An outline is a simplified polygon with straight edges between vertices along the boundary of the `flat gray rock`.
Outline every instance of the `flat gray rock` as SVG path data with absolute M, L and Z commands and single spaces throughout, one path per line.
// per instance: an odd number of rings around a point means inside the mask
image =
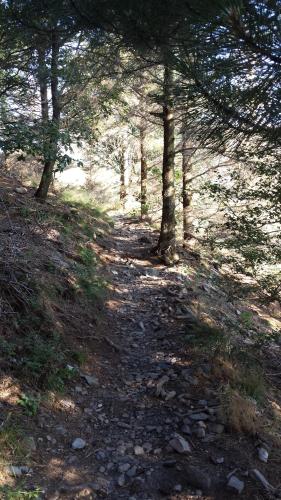
M 169 445 L 176 451 L 181 454 L 188 453 L 192 452 L 191 451 L 191 448 L 189 443 L 180 435 L 179 434 L 175 434 L 174 438 L 170 440 Z
M 244 482 L 240 480 L 237 476 L 233 475 L 229 478 L 229 479 L 227 483 L 227 487 L 233 491 L 239 494 L 241 494 L 244 489 Z
M 76 450 L 78 450 L 82 449 L 86 446 L 86 442 L 82 439 L 80 438 L 76 438 L 72 443 L 72 448 Z

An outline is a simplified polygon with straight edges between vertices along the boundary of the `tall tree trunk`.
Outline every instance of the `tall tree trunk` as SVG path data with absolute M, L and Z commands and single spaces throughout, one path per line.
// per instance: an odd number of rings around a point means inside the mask
M 175 219 L 175 198 L 174 175 L 174 160 L 175 154 L 174 141 L 175 143 L 174 134 L 175 127 L 174 120 L 174 114 L 172 92 L 173 78 L 173 74 L 168 64 L 165 64 L 164 73 L 164 94 L 163 119 L 164 140 L 162 182 L 163 182 L 162 197 L 162 214 L 161 229 L 157 249 L 159 254 L 164 255 L 171 264 L 176 259 L 175 246 L 176 248 L 175 239 L 176 222 Z
M 186 131 L 182 130 L 182 186 L 183 220 L 183 244 L 186 244 L 192 239 L 193 235 L 192 215 L 191 210 L 192 196 L 191 183 L 192 165 L 190 160 L 193 150 L 189 141 L 188 140 L 188 135 Z
M 147 216 L 148 212 L 147 199 L 147 163 L 145 151 L 145 140 L 146 132 L 144 127 L 140 127 L 140 138 L 141 170 L 141 220 L 144 220 Z
M 119 193 L 121 206 L 123 210 L 125 209 L 126 191 L 125 171 L 125 156 L 123 150 L 120 156 L 120 189 Z
M 58 138 L 60 123 L 60 110 L 58 84 L 58 71 L 59 45 L 59 39 L 57 33 L 52 33 L 52 40 L 51 71 L 51 86 L 52 108 L 52 117 L 51 126 L 50 128 L 49 120 L 47 94 L 47 83 L 45 78 L 40 83 L 41 106 L 42 120 L 43 124 L 47 122 L 46 135 L 46 139 L 44 143 L 44 167 L 39 186 L 35 194 L 36 198 L 41 201 L 45 201 L 47 197 L 48 191 L 53 177 L 53 173 L 58 151 Z

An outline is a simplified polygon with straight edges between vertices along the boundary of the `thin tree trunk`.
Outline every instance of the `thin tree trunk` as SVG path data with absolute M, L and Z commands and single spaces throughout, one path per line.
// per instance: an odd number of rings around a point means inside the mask
M 175 214 L 175 198 L 174 175 L 174 160 L 175 154 L 174 141 L 175 143 L 174 134 L 175 127 L 174 120 L 174 114 L 172 94 L 173 74 L 168 64 L 166 64 L 164 70 L 164 95 L 163 118 L 164 139 L 162 180 L 163 184 L 162 197 L 162 216 L 160 236 L 157 249 L 159 254 L 166 256 L 171 263 L 176 259 L 175 248 L 175 231 L 176 227 Z
M 144 220 L 147 216 L 148 212 L 147 199 L 147 163 L 145 151 L 145 128 L 141 127 L 140 130 L 140 142 L 141 164 L 141 220 Z
M 124 211 L 125 208 L 126 192 L 125 173 L 125 159 L 123 151 L 120 160 L 120 200 L 121 206 Z
M 190 159 L 192 154 L 192 150 L 191 145 L 188 140 L 187 132 L 184 129 L 182 132 L 182 182 L 183 180 L 182 189 L 183 217 L 183 245 L 187 244 L 193 237 L 192 232 L 193 232 L 192 217 L 191 206 L 192 200 L 191 179 L 192 169 L 192 165 Z
M 58 69 L 59 47 L 59 41 L 57 33 L 53 33 L 52 38 L 51 78 L 52 113 L 51 128 L 47 127 L 50 130 L 46 130 L 47 138 L 46 136 L 44 155 L 44 167 L 40 183 L 35 195 L 35 197 L 41 201 L 45 201 L 47 197 L 48 191 L 53 177 L 53 173 L 58 151 L 58 138 L 60 122 L 60 110 L 58 86 Z M 46 107 L 47 97 L 47 90 L 43 81 L 40 86 L 41 104 L 42 119 L 43 125 L 48 119 L 48 108 Z

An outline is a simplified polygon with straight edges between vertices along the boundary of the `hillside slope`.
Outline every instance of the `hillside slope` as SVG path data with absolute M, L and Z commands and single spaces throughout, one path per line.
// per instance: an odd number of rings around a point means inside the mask
M 113 228 L 108 217 L 88 203 L 77 201 L 64 202 L 53 196 L 45 206 L 33 201 L 31 189 L 24 189 L 8 176 L 0 179 L 1 315 L 1 431 L 1 494 L 3 499 L 24 498 L 64 499 L 97 498 L 142 500 L 166 498 L 180 500 L 195 498 L 223 499 L 236 496 L 241 488 L 240 498 L 259 499 L 278 497 L 280 465 L 281 398 L 280 341 L 280 306 L 276 303 L 261 307 L 258 290 L 250 291 L 245 277 L 236 278 L 214 267 L 211 260 L 184 253 L 178 266 L 167 268 L 149 253 L 157 236 L 149 226 L 131 218 L 117 217 Z M 261 473 L 269 482 L 261 482 Z

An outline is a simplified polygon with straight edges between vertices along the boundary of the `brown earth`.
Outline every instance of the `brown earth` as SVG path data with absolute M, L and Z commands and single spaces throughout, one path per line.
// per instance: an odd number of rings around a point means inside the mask
M 167 268 L 149 253 L 158 236 L 148 225 L 131 218 L 117 217 L 113 230 L 102 220 L 95 220 L 97 237 L 90 241 L 77 231 L 63 240 L 59 227 L 50 216 L 60 214 L 63 225 L 67 217 L 75 217 L 76 211 L 53 199 L 47 204 L 48 220 L 38 218 L 38 211 L 43 210 L 33 200 L 31 190 L 21 194 L 14 192 L 18 184 L 7 177 L 1 179 L 1 200 L 0 240 L 3 251 L 7 251 L 7 243 L 14 255 L 5 262 L 28 275 L 49 289 L 55 281 L 64 284 L 63 292 L 54 299 L 47 294 L 44 303 L 51 320 L 63 337 L 68 349 L 88 353 L 78 368 L 78 376 L 68 382 L 63 393 L 50 390 L 34 416 L 28 416 L 17 402 L 22 392 L 40 391 L 30 380 L 19 379 L 15 370 L 2 359 L 1 370 L 1 420 L 17 422 L 26 436 L 32 437 L 33 450 L 20 461 L 7 461 L 13 465 L 29 465 L 30 471 L 18 480 L 7 473 L 7 463 L 3 466 L 2 483 L 15 490 L 23 479 L 22 494 L 16 497 L 3 493 L 2 498 L 29 498 L 23 493 L 40 487 L 39 498 L 51 500 L 84 498 L 117 500 L 192 499 L 218 499 L 234 498 L 238 495 L 227 487 L 227 476 L 232 473 L 245 483 L 240 498 L 252 500 L 275 498 L 278 494 L 269 493 L 253 475 L 252 470 L 257 468 L 275 488 L 280 487 L 281 458 L 279 444 L 281 415 L 280 396 L 280 343 L 271 341 L 260 347 L 261 363 L 268 379 L 265 401 L 257 411 L 259 423 L 250 422 L 247 432 L 235 432 L 225 417 L 223 392 L 234 376 L 227 371 L 227 364 L 212 345 L 202 350 L 194 345 L 194 337 L 209 326 L 234 331 L 239 323 L 238 309 L 254 311 L 253 325 L 243 328 L 259 334 L 263 327 L 269 333 L 280 324 L 277 316 L 273 318 L 268 309 L 260 306 L 256 297 L 241 300 L 221 273 L 212 268 L 211 263 L 201 262 L 186 253 L 177 267 Z M 73 292 L 71 266 L 81 258 L 77 250 L 77 241 L 86 248 L 92 248 L 99 257 L 97 272 L 108 281 L 106 296 L 93 302 L 84 300 L 79 291 Z M 190 444 L 190 451 L 182 454 L 175 451 L 169 444 L 176 432 Z M 17 332 L 4 314 L 2 332 L 5 339 L 21 335 L 21 325 Z M 269 462 L 263 463 L 258 459 L 257 446 L 261 442 L 269 449 Z M 71 445 L 77 437 L 85 441 L 84 449 L 74 450 Z M 56 262 L 55 273 L 45 266 L 50 259 Z M 89 383 L 83 377 L 84 373 L 97 378 Z M 216 275 L 221 286 L 212 284 L 211 275 Z M 234 398 L 234 408 L 239 412 L 239 400 Z M 28 216 L 24 217 L 25 211 L 19 207 L 29 207 Z M 67 269 L 62 275 L 58 272 L 65 264 Z M 251 338 L 250 334 L 244 338 L 245 346 Z M 193 418 L 199 414 L 199 425 Z M 69 364 L 77 367 L 71 358 Z M 41 331 L 45 333 L 49 323 Z M 4 295 L 6 303 L 10 296 Z

